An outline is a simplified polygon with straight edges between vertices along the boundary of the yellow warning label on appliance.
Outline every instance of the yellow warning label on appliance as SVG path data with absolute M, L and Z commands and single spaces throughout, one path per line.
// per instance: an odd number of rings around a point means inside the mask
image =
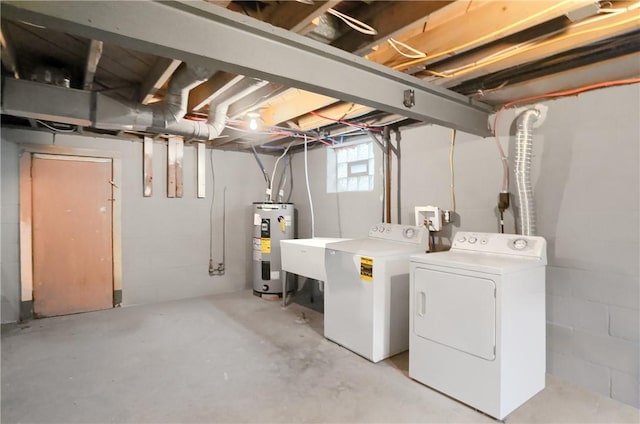
M 261 253 L 270 254 L 271 252 L 271 239 L 269 238 L 262 238 L 261 241 Z
M 361 257 L 360 262 L 360 276 L 361 280 L 365 281 L 372 282 L 373 278 L 373 259 L 368 257 Z

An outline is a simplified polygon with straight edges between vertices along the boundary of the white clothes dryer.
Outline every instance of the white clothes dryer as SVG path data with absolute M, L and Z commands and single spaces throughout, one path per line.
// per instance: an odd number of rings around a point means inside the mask
M 540 237 L 500 234 L 457 232 L 450 251 L 412 256 L 410 276 L 410 312 L 411 316 L 409 366 L 410 377 L 498 419 L 502 419 L 545 387 L 545 287 L 546 241 Z

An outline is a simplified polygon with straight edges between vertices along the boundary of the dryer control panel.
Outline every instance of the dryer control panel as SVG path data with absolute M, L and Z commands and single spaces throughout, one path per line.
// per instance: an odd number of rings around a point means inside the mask
M 396 224 L 380 223 L 370 228 L 368 236 L 371 238 L 381 239 L 390 241 L 403 242 L 419 245 L 426 245 L 428 234 L 428 230 L 423 226 L 413 226 Z
M 491 233 L 465 232 L 458 232 L 454 237 L 451 250 L 458 250 L 482 252 L 486 253 L 510 255 L 535 258 L 546 260 L 546 239 L 536 236 L 528 236 L 513 234 Z

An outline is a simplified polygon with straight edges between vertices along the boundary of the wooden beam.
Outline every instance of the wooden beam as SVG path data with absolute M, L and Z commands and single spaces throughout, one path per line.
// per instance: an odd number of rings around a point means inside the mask
M 225 8 L 231 3 L 231 0 L 208 0 L 209 3 Z
M 153 193 L 153 148 L 154 140 L 150 137 L 145 136 L 143 142 L 143 197 L 151 197 Z
M 188 107 L 188 111 L 197 111 L 206 106 L 208 106 L 212 99 L 228 90 L 244 78 L 242 75 L 236 75 L 224 72 L 218 72 L 206 81 L 191 90 L 189 94 Z
M 416 1 L 377 1 L 362 10 L 367 14 L 353 17 L 369 24 L 379 33 L 374 36 L 368 36 L 355 31 L 349 31 L 331 43 L 335 47 L 361 55 L 369 53 L 373 47 L 390 38 L 395 37 L 407 31 L 424 25 L 429 15 L 454 2 L 452 1 L 431 1 L 420 0 Z
M 636 30 L 640 21 L 640 8 L 626 13 L 609 14 L 597 17 L 589 21 L 584 21 L 577 25 L 572 25 L 556 35 L 531 45 L 523 46 L 514 51 L 483 61 L 486 57 L 496 53 L 484 51 L 446 64 L 447 69 L 454 69 L 467 64 L 479 63 L 478 65 L 452 73 L 450 73 L 451 77 L 441 79 L 435 82 L 447 87 L 452 87 L 464 81 L 476 78 L 502 70 L 549 57 L 573 49 L 591 44 Z M 446 71 L 442 68 L 434 68 L 437 72 Z M 496 49 L 504 48 L 504 45 Z
M 270 83 L 231 105 L 228 110 L 227 116 L 231 119 L 236 119 L 241 117 L 248 112 L 258 110 L 267 107 L 272 98 L 286 91 L 287 89 L 281 85 Z
M 490 104 L 500 105 L 512 100 L 526 97 L 535 96 L 562 90 L 569 90 L 594 84 L 604 82 L 604 80 L 617 80 L 637 77 L 640 73 L 640 51 L 623 56 L 591 64 L 559 73 L 543 77 L 506 87 L 502 89 L 485 93 L 482 100 Z
M 182 138 L 178 138 L 175 147 L 176 158 L 175 167 L 175 197 L 179 198 L 183 198 L 184 188 L 183 190 L 184 182 L 184 172 L 183 168 L 184 150 L 184 142 Z
M 260 112 L 261 118 L 265 125 L 273 126 L 305 114 L 310 111 L 322 108 L 335 103 L 337 99 L 298 89 L 288 89 L 287 91 L 269 102 L 267 107 Z
M 20 253 L 21 293 L 20 300 L 23 302 L 33 300 L 33 261 L 32 238 L 32 188 L 31 165 L 32 153 L 27 151 L 22 151 L 20 159 L 20 176 L 19 185 L 20 195 L 19 199 L 20 229 Z
M 139 101 L 144 104 L 148 104 L 153 98 L 157 91 L 161 89 L 181 63 L 182 61 L 159 57 L 154 64 L 142 85 L 140 90 Z
M 298 33 L 305 33 L 311 29 L 310 25 L 314 19 L 322 15 L 329 9 L 340 3 L 340 1 L 334 0 L 328 1 L 315 1 L 311 4 L 294 1 L 286 1 L 279 4 L 277 3 L 270 7 L 266 8 L 263 17 L 263 21 L 282 28 Z
M 266 8 L 260 14 L 260 18 L 270 24 L 296 32 L 304 33 L 310 29 L 310 25 L 312 20 L 326 12 L 326 10 L 341 2 L 337 0 L 331 0 L 329 1 L 316 1 L 311 5 L 293 1 L 287 1 L 282 3 L 276 2 L 268 3 Z M 215 97 L 238 82 L 240 77 L 224 72 L 218 72 L 215 76 L 192 90 L 189 95 L 188 111 L 197 111 L 208 105 Z M 239 108 L 235 108 L 235 111 L 230 111 L 232 116 L 238 113 Z M 240 11 L 234 7 L 233 10 Z M 282 90 L 282 86 L 277 89 Z M 258 18 L 258 14 L 254 17 Z
M 83 87 L 84 90 L 91 90 L 93 86 L 93 82 L 94 78 L 97 68 L 99 62 L 102 55 L 103 47 L 103 42 L 96 40 L 91 40 L 88 51 L 85 67 Z
M 428 53 L 426 58 L 413 60 L 403 57 L 390 47 L 382 46 L 376 51 L 366 56 L 369 60 L 390 66 L 403 71 L 419 64 L 429 63 L 465 51 L 475 48 L 559 17 L 588 3 L 588 0 L 538 0 L 473 2 L 468 1 L 469 8 L 462 13 L 458 5 L 454 10 L 455 16 L 440 16 L 441 21 L 447 21 L 447 25 L 439 25 L 431 29 L 429 21 L 424 31 L 408 39 L 400 39 L 415 49 Z M 451 30 L 453 28 L 464 28 L 464 31 Z
M 13 44 L 10 38 L 8 26 L 8 21 L 2 20 L 0 28 L 0 46 L 2 47 L 0 57 L 2 64 L 13 74 L 14 78 L 19 79 L 21 76 Z
M 197 149 L 197 198 L 206 198 L 206 147 L 205 143 L 200 142 L 196 143 Z
M 180 142 L 180 138 L 176 137 L 169 137 L 167 144 L 167 198 L 176 198 L 176 174 L 176 165 L 178 149 L 178 143 Z
M 321 115 L 331 119 L 327 119 L 311 114 L 300 117 L 297 121 L 299 129 L 303 131 L 313 130 L 332 123 L 338 119 L 349 119 L 360 116 L 375 110 L 369 107 L 350 103 L 341 102 L 317 111 Z

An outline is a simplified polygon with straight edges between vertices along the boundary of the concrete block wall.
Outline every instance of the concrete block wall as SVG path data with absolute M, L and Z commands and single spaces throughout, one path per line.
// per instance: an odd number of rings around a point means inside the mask
M 547 294 L 547 369 L 550 373 L 594 391 L 640 408 L 640 329 L 640 282 L 639 277 L 640 239 L 640 182 L 639 165 L 640 125 L 640 86 L 634 85 L 592 91 L 578 96 L 544 102 L 548 109 L 545 121 L 534 130 L 532 167 L 539 235 L 545 237 L 548 243 Z M 458 222 L 443 233 L 442 245 L 448 245 L 451 236 L 460 230 L 498 232 L 497 200 L 501 184 L 502 170 L 494 139 L 457 133 L 454 161 Z M 449 151 L 451 130 L 435 126 L 423 126 L 402 131 L 401 222 L 413 224 L 415 206 L 434 205 L 447 209 L 452 208 L 449 184 Z M 326 152 L 319 148 L 310 153 L 312 193 L 314 197 L 317 236 L 339 236 L 335 223 L 340 222 L 343 236 L 364 237 L 369 226 L 380 221 L 381 195 L 379 179 L 372 193 L 328 195 L 325 188 Z M 300 210 L 301 235 L 310 233 L 303 228 L 309 221 L 301 154 L 296 154 L 293 161 L 296 185 L 293 198 Z M 510 110 L 501 115 L 499 132 L 507 151 L 514 152 L 515 112 Z M 515 232 L 513 208 L 506 214 L 506 232 Z
M 215 200 L 213 216 L 214 258 L 216 262 L 221 260 L 222 210 L 223 189 L 227 187 L 227 259 L 225 276 L 208 276 L 209 246 L 209 214 L 212 191 L 210 163 L 207 157 L 206 199 L 196 199 L 196 152 L 193 146 L 184 146 L 184 198 L 170 199 L 166 197 L 166 143 L 158 141 L 154 145 L 154 179 L 153 196 L 149 198 L 142 197 L 142 144 L 136 141 L 62 134 L 53 135 L 47 132 L 2 128 L 2 140 L 0 144 L 2 163 L 2 234 L 2 323 L 16 321 L 19 316 L 20 285 L 19 264 L 19 157 L 20 143 L 51 144 L 65 146 L 119 151 L 122 157 L 122 233 L 123 305 L 131 305 L 241 290 L 251 287 L 251 256 L 252 218 L 251 203 L 263 199 L 265 189 L 262 175 L 252 155 L 244 153 L 217 151 L 213 153 L 215 176 Z M 273 165 L 273 157 L 262 157 L 268 167 Z
M 315 218 L 315 237 L 337 237 L 354 238 L 367 234 L 370 227 L 375 224 L 382 222 L 382 187 L 383 183 L 381 163 L 382 155 L 380 148 L 374 147 L 375 174 L 374 179 L 374 190 L 370 192 L 332 193 L 327 193 L 326 185 L 327 167 L 326 149 L 322 145 L 308 148 L 308 173 Z M 311 238 L 311 216 L 305 180 L 304 153 L 296 153 L 291 160 L 294 182 L 291 201 L 295 203 L 298 214 L 298 238 Z

